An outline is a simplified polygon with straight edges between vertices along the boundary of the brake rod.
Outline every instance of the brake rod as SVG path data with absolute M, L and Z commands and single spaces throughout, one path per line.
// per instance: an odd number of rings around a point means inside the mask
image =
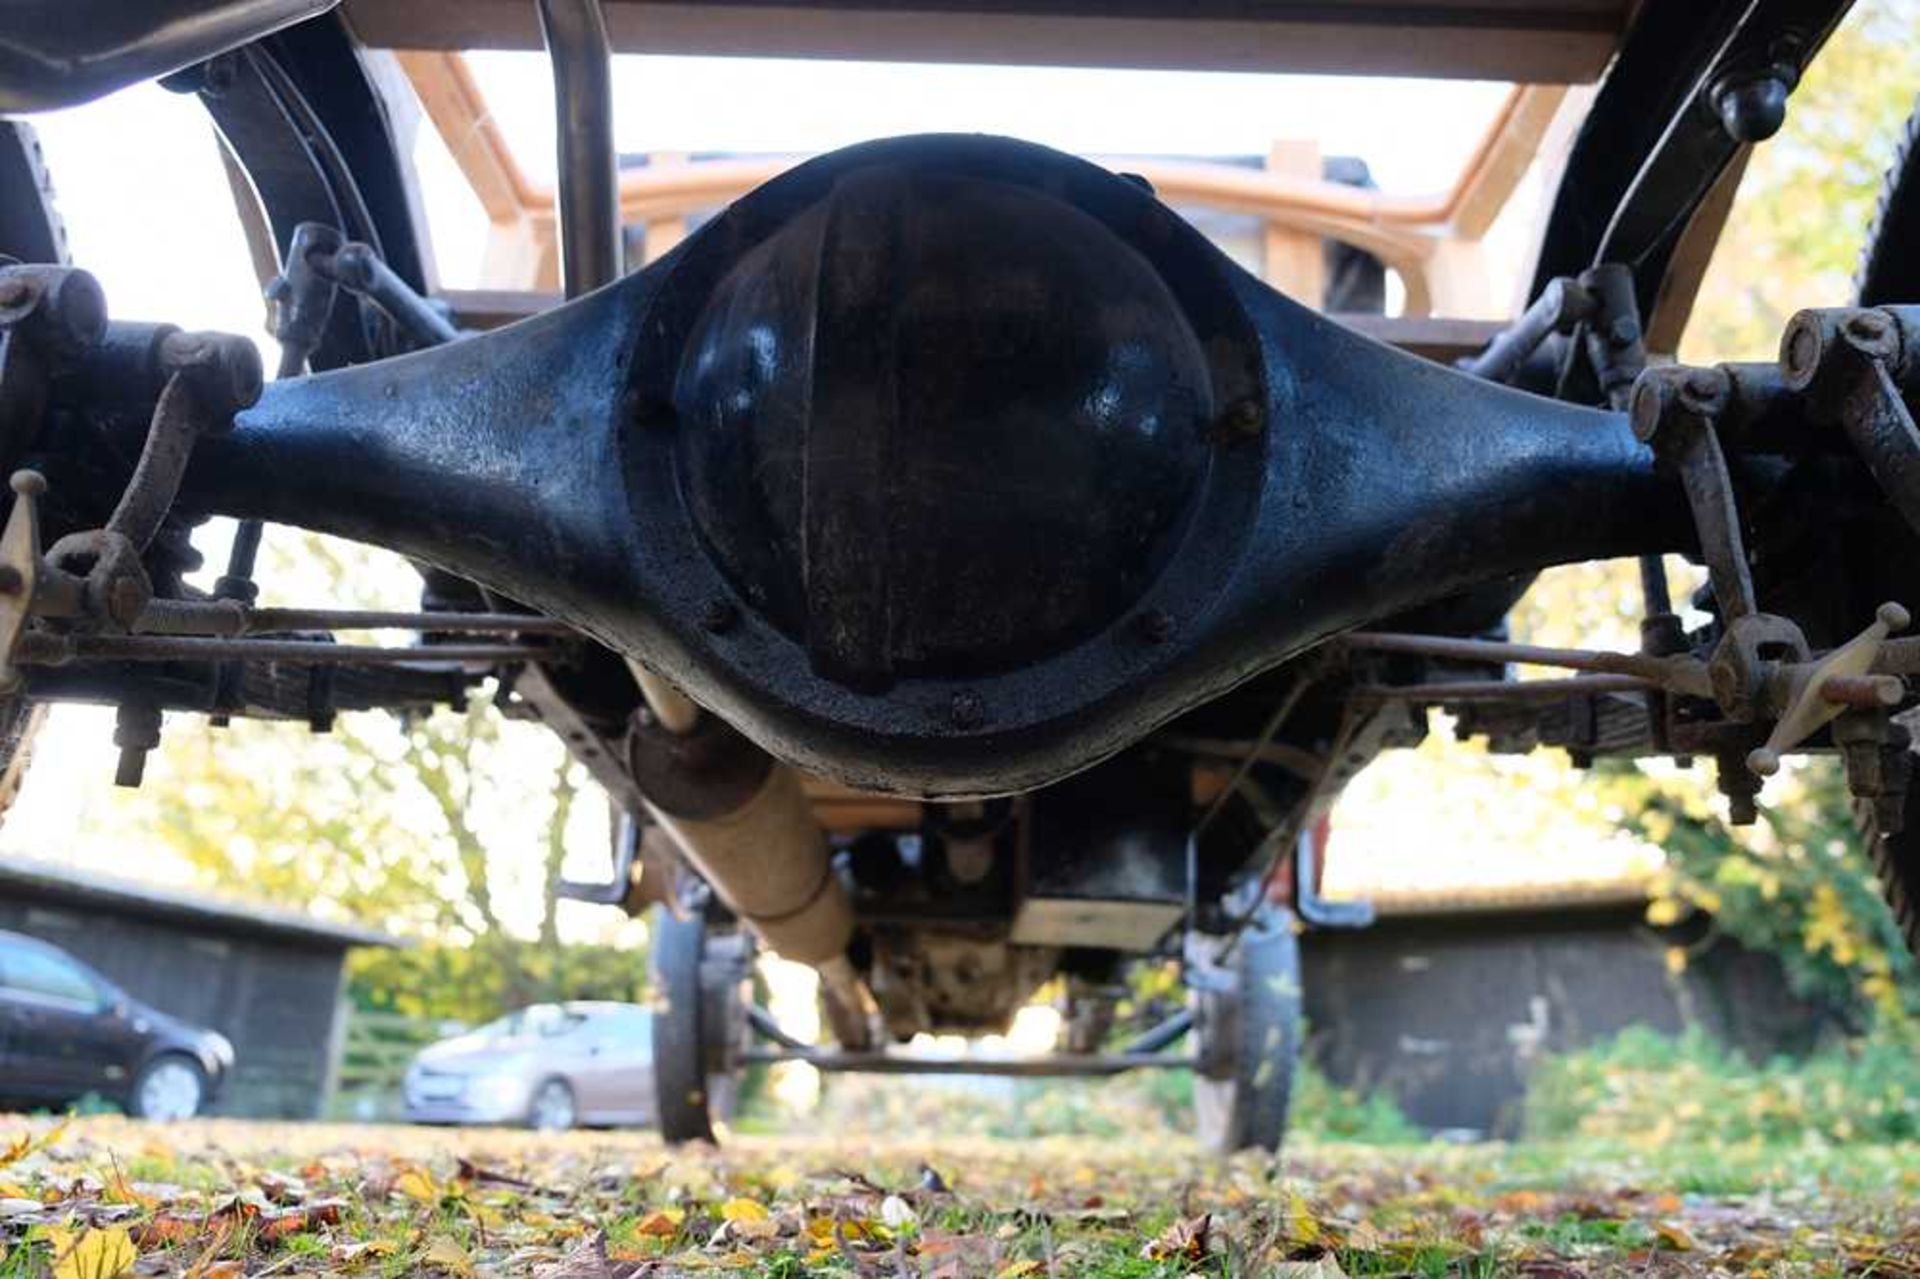
M 348 609 L 251 607 L 234 600 L 158 600 L 151 601 L 135 622 L 133 630 L 145 635 L 236 637 L 295 631 L 411 630 L 423 633 L 565 635 L 574 633 L 572 626 L 543 615 L 488 612 L 352 610 Z
M 1529 664 L 1635 677 L 1683 695 L 1712 699 L 1713 693 L 1705 664 L 1692 657 L 1562 648 L 1469 638 L 1385 632 L 1353 632 L 1337 641 L 1349 649 L 1423 656 L 1464 662 Z
M 393 647 L 353 645 L 319 641 L 240 639 L 192 636 L 102 635 L 67 636 L 34 631 L 23 636 L 13 663 L 22 666 L 55 666 L 77 661 L 165 662 L 170 661 L 255 661 L 302 665 L 382 665 L 551 661 L 563 653 L 552 646 L 513 644 L 458 644 Z
M 1655 682 L 1638 676 L 1603 674 L 1578 677 L 1531 680 L 1492 680 L 1442 681 L 1413 685 L 1359 685 L 1352 690 L 1354 697 L 1382 701 L 1402 701 L 1433 704 L 1471 702 L 1556 700 L 1568 697 L 1653 691 L 1662 687 Z
M 1696 658 L 1557 648 L 1466 638 L 1383 632 L 1353 632 L 1339 641 L 1351 649 L 1425 656 L 1448 660 L 1529 664 L 1599 672 L 1585 677 L 1523 681 L 1484 680 L 1395 685 L 1372 684 L 1355 687 L 1355 697 L 1426 702 L 1521 700 L 1659 689 L 1709 699 L 1714 697 L 1706 665 Z M 1920 650 L 1912 641 L 1886 642 L 1871 674 L 1831 676 L 1822 682 L 1817 695 L 1826 703 L 1858 709 L 1886 709 L 1900 703 L 1902 691 L 1900 675 L 1913 673 Z

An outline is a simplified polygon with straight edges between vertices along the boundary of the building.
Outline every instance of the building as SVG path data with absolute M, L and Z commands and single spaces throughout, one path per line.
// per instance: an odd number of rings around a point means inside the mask
M 344 1028 L 344 957 L 351 947 L 395 945 L 391 938 L 373 931 L 324 923 L 290 911 L 212 900 L 199 893 L 160 888 L 40 861 L 0 856 L 0 928 L 45 939 L 88 963 L 143 1003 L 228 1036 L 236 1048 L 236 1068 L 216 1107 L 218 1113 L 257 1117 L 308 1119 L 318 1116 L 330 1092 Z
M 1809 1048 L 1831 1015 L 1790 993 L 1778 960 L 1705 935 L 1703 920 L 1663 929 L 1647 925 L 1644 884 L 1527 885 L 1378 895 L 1376 924 L 1357 931 L 1309 931 L 1303 939 L 1303 987 L 1309 1055 L 1337 1084 L 1388 1094 L 1415 1123 L 1426 1129 L 1475 1136 L 1514 1137 L 1530 1065 L 1542 1055 L 1566 1053 L 1639 1025 L 1674 1035 L 1694 1025 L 1758 1058 Z M 1679 944 L 1691 952 L 1682 972 L 1668 968 L 1668 950 Z

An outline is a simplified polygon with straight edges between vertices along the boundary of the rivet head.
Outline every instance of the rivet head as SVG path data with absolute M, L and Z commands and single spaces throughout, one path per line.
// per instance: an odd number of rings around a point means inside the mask
M 722 598 L 715 598 L 706 602 L 701 611 L 700 624 L 709 633 L 720 634 L 731 630 L 739 622 L 739 611 L 732 601 Z

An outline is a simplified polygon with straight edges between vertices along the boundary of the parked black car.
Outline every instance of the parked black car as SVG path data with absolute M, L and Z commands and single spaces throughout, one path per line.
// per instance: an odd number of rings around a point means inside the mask
M 164 1120 L 191 1118 L 212 1102 L 232 1068 L 235 1054 L 229 1041 L 216 1032 L 190 1025 L 134 1000 L 102 976 L 58 947 L 20 934 L 0 931 L 0 1102 L 32 1106 L 65 1105 L 92 1093 L 119 1103 L 133 1115 Z

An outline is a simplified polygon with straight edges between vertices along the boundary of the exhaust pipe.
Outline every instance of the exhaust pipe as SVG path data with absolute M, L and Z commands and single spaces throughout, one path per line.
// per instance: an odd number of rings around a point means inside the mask
M 845 1047 L 871 1043 L 872 1000 L 846 956 L 855 926 L 849 895 L 832 868 L 828 844 L 793 769 L 775 760 L 716 717 L 702 713 L 688 732 L 677 733 L 653 717 L 638 717 L 628 737 L 628 765 L 655 821 L 725 904 L 778 956 L 812 966 L 820 976 L 834 1037 Z

